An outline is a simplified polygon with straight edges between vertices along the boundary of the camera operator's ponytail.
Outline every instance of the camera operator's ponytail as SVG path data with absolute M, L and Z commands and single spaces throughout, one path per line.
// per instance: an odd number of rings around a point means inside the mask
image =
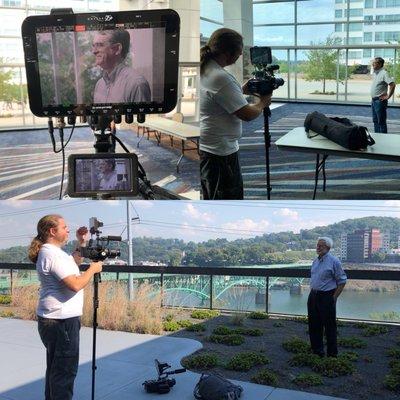
M 239 51 L 243 48 L 243 37 L 237 32 L 231 29 L 226 28 L 222 28 L 213 32 L 206 45 L 200 49 L 200 72 L 201 76 L 205 71 L 205 68 L 208 62 L 212 59 L 221 54 L 228 53 L 233 54 Z
M 37 235 L 31 242 L 28 252 L 28 257 L 32 262 L 36 263 L 40 249 L 47 241 L 49 234 L 50 229 L 57 227 L 60 219 L 62 219 L 62 216 L 54 214 L 52 215 L 46 215 L 40 219 L 37 225 Z

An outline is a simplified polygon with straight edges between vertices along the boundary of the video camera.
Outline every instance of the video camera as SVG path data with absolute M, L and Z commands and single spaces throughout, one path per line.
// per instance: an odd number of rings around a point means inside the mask
M 187 372 L 185 368 L 169 371 L 165 370 L 171 367 L 168 363 L 161 363 L 156 359 L 155 361 L 156 369 L 158 373 L 158 379 L 145 381 L 142 385 L 143 385 L 147 393 L 153 393 L 164 394 L 170 392 L 170 388 L 176 384 L 176 380 L 172 378 L 170 380 L 167 375 L 170 375 Z
M 72 197 L 131 197 L 140 194 L 145 198 L 153 198 L 152 187 L 135 155 L 115 154 L 116 141 L 120 143 L 125 151 L 130 153 L 115 133 L 115 124 L 121 123 L 124 114 L 126 123 L 132 123 L 136 114 L 138 123 L 144 123 L 146 114 L 163 114 L 172 111 L 176 106 L 178 94 L 179 44 L 180 18 L 176 11 L 169 9 L 137 11 L 73 13 L 72 9 L 52 9 L 50 15 L 27 16 L 22 25 L 22 34 L 30 109 L 34 115 L 47 118 L 54 152 L 64 151 L 73 133 L 64 145 L 65 116 L 68 124 L 74 127 L 78 116 L 84 122 L 88 122 L 94 134 L 96 152 L 107 154 L 93 156 L 89 154 L 71 155 L 68 160 L 69 179 L 68 186 L 68 195 Z M 102 184 L 103 174 L 94 172 L 97 166 L 96 158 L 113 160 L 117 168 L 111 183 Z M 56 151 L 53 122 L 54 116 L 60 135 L 61 149 Z
M 250 54 L 251 62 L 255 68 L 253 72 L 254 77 L 248 81 L 248 89 L 251 94 L 267 95 L 272 93 L 277 88 L 284 85 L 284 80 L 281 78 L 276 78 L 273 73 L 279 69 L 279 65 L 272 65 L 272 56 L 270 47 L 259 47 L 255 46 L 250 48 Z
M 95 239 L 91 238 L 89 241 L 88 246 L 80 248 L 81 252 L 81 257 L 89 259 L 93 261 L 102 261 L 108 258 L 115 258 L 120 256 L 120 250 L 110 249 L 106 246 L 112 241 L 121 242 L 122 239 L 121 236 L 113 236 L 99 237 L 102 232 L 98 229 L 104 225 L 97 218 L 93 217 L 89 219 L 90 232 L 91 236 L 96 235 Z

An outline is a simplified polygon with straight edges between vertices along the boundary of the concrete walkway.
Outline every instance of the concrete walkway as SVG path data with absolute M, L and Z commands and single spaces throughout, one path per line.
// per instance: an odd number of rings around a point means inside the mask
M 147 379 L 154 379 L 156 375 L 154 359 L 169 363 L 173 369 L 181 368 L 180 359 L 201 348 L 201 343 L 193 340 L 164 336 L 144 335 L 121 332 L 98 330 L 97 345 L 96 400 L 131 400 L 160 399 L 159 395 L 147 394 L 142 387 L 142 382 Z M 45 365 L 45 351 L 38 335 L 35 322 L 12 319 L 0 318 L 0 400 L 43 400 Z M 244 382 L 238 382 L 244 389 L 242 400 L 328 400 L 337 398 L 276 388 Z M 92 328 L 82 328 L 81 336 L 80 366 L 76 381 L 74 399 L 81 400 L 91 399 L 91 366 Z M 163 395 L 162 399 L 193 400 L 193 387 L 199 379 L 199 374 L 187 372 L 174 376 L 177 382 L 169 394 Z

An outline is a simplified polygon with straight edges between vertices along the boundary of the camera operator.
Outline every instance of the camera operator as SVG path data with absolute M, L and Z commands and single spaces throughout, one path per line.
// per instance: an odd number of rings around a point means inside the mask
M 83 288 L 88 284 L 95 273 L 102 272 L 102 262 L 91 263 L 87 271 L 81 274 L 78 265 L 83 261 L 77 249 L 71 257 L 60 248 L 68 241 L 69 230 L 63 218 L 59 215 L 47 215 L 40 219 L 37 225 L 37 236 L 32 240 L 29 250 L 29 259 L 35 263 L 41 285 L 39 302 L 37 307 L 38 323 L 38 330 L 42 341 L 46 348 L 47 360 L 45 395 L 45 400 L 71 400 L 73 396 L 73 388 L 79 361 L 79 341 L 80 319 L 83 308 Z M 82 227 L 77 230 L 76 235 L 80 246 L 85 244 L 85 236 L 88 232 L 87 228 Z
M 203 200 L 216 199 L 243 199 L 243 183 L 238 154 L 239 147 L 238 141 L 242 133 L 242 121 L 250 121 L 256 118 L 262 113 L 264 108 L 271 104 L 271 95 L 259 96 L 259 101 L 255 104 L 249 104 L 243 94 L 250 94 L 247 90 L 247 81 L 242 87 L 232 74 L 227 72 L 224 67 L 234 64 L 242 54 L 243 48 L 243 37 L 235 31 L 227 28 L 222 28 L 213 32 L 207 44 L 201 48 L 200 58 L 201 62 L 200 124 L 200 172 Z

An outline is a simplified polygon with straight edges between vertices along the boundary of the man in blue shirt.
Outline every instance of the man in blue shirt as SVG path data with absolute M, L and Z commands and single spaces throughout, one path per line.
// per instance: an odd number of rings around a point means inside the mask
M 337 357 L 337 345 L 336 308 L 336 302 L 346 283 L 347 277 L 338 259 L 329 253 L 333 243 L 332 239 L 327 237 L 322 237 L 318 239 L 316 250 L 318 256 L 313 262 L 311 269 L 311 278 L 310 285 L 311 289 L 307 303 L 308 313 L 309 333 L 311 345 L 313 353 L 323 357 L 324 355 L 323 334 L 325 329 L 327 344 L 327 355 L 331 357 Z

